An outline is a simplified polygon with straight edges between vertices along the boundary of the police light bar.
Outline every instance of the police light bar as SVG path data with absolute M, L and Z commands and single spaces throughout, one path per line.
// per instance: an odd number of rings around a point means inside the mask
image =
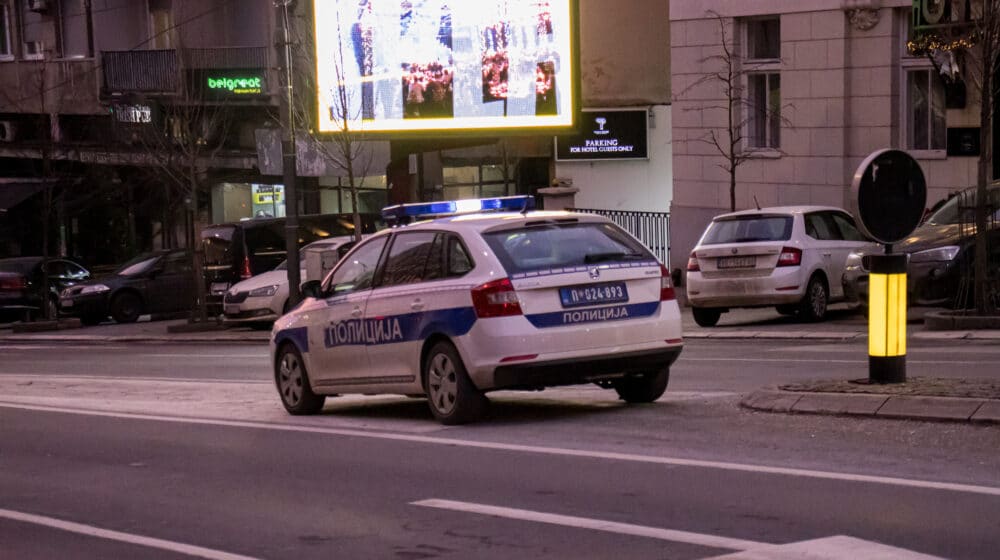
M 404 204 L 387 207 L 381 211 L 382 217 L 389 222 L 401 222 L 429 216 L 443 216 L 467 213 L 486 212 L 523 212 L 535 209 L 535 198 L 530 195 L 490 198 Z

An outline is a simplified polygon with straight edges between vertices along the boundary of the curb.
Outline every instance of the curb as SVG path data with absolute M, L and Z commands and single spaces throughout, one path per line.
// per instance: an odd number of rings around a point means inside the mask
M 764 412 L 845 416 L 930 421 L 957 422 L 983 424 L 1000 424 L 1000 400 L 973 398 L 890 395 L 858 393 L 832 393 L 789 391 L 777 389 L 765 389 L 753 392 L 741 400 L 740 405 L 745 408 Z

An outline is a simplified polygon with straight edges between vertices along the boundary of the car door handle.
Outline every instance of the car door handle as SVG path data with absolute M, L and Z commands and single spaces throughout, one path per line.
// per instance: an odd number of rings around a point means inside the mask
M 360 307 L 356 307 L 352 310 L 351 315 L 353 317 L 360 317 L 363 313 Z
M 411 310 L 417 311 L 421 311 L 424 307 L 425 306 L 423 302 L 419 299 L 415 300 L 411 303 Z

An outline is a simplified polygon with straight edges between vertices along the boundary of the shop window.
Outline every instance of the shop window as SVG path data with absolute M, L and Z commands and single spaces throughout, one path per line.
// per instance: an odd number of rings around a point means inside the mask
M 933 68 L 906 69 L 906 147 L 910 150 L 945 150 L 947 134 L 946 125 L 945 91 Z

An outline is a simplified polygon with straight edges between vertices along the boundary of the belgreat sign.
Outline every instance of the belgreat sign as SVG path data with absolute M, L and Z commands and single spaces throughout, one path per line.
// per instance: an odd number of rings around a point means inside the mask
M 226 90 L 235 95 L 259 94 L 262 93 L 262 78 L 258 76 L 256 77 L 244 77 L 240 78 L 220 77 L 214 78 L 210 76 L 207 79 L 207 86 L 209 90 Z
M 264 71 L 260 69 L 216 69 L 193 71 L 193 78 L 200 86 L 206 98 L 219 100 L 261 96 L 266 93 L 266 84 Z

